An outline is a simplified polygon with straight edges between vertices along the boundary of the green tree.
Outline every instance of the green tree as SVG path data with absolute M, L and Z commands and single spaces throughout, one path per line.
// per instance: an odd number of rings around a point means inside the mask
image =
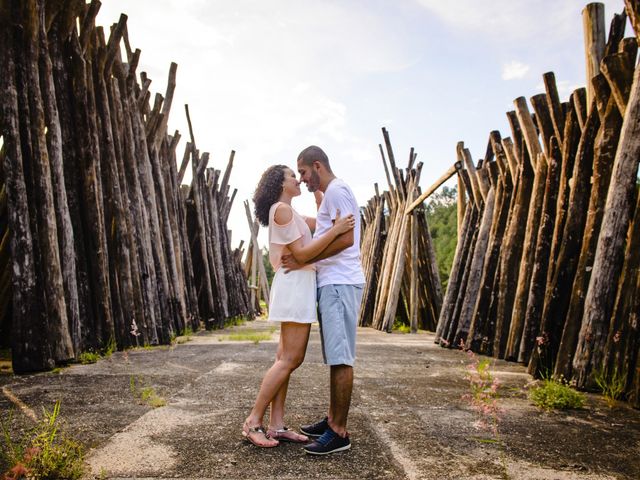
M 431 196 L 426 206 L 426 212 L 427 220 L 432 237 L 443 291 L 446 289 L 455 253 L 457 242 L 457 187 L 451 188 L 444 186 L 441 190 Z

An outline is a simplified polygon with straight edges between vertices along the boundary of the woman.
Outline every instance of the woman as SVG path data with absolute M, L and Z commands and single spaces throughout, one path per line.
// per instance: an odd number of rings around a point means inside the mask
M 324 236 L 312 240 L 309 224 L 291 206 L 292 198 L 301 195 L 300 184 L 292 170 L 283 165 L 274 165 L 264 172 L 254 194 L 255 214 L 261 224 L 269 227 L 269 257 L 275 273 L 272 285 L 268 321 L 281 322 L 280 339 L 275 362 L 265 375 L 253 408 L 243 424 L 242 435 L 257 447 L 276 447 L 282 441 L 306 443 L 309 438 L 288 429 L 284 422 L 284 407 L 290 375 L 303 362 L 309 337 L 311 323 L 316 322 L 316 273 L 312 264 L 286 274 L 280 267 L 282 255 L 291 254 L 299 264 L 307 263 L 319 254 L 335 239 L 355 226 L 353 215 L 343 218 L 337 217 L 334 225 Z M 267 406 L 271 406 L 269 428 L 265 430 L 262 423 Z

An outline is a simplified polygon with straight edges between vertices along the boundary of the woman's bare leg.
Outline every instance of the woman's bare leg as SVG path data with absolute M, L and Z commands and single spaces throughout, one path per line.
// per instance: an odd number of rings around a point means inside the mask
M 310 324 L 304 324 L 284 321 L 281 325 L 281 338 L 275 362 L 265 375 L 262 382 L 261 387 L 252 410 L 245 422 L 251 427 L 260 426 L 268 405 L 273 402 L 271 425 L 278 427 L 283 425 L 276 425 L 276 421 L 283 422 L 284 407 L 290 374 L 304 361 L 310 330 Z

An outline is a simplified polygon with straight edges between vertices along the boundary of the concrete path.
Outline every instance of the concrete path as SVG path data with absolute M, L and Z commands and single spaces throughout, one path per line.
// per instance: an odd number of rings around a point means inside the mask
M 60 399 L 67 430 L 90 447 L 87 478 L 278 479 L 320 478 L 325 479 L 640 479 L 640 412 L 622 405 L 612 410 L 597 396 L 588 396 L 588 409 L 561 413 L 543 413 L 529 403 L 523 388 L 531 379 L 520 365 L 495 360 L 491 372 L 501 380 L 499 438 L 473 427 L 478 417 L 463 397 L 470 390 L 464 371 L 470 360 L 463 352 L 442 349 L 434 344 L 432 334 L 386 334 L 370 329 L 358 330 L 358 356 L 354 396 L 349 425 L 353 447 L 350 451 L 321 458 L 307 456 L 298 445 L 284 444 L 274 449 L 260 450 L 241 439 L 241 425 L 252 404 L 263 374 L 272 362 L 279 333 L 258 344 L 228 340 L 230 330 L 200 333 L 187 343 L 170 348 L 142 349 L 116 354 L 93 365 L 74 366 L 58 373 L 16 377 L 0 376 L 4 394 L 0 398 L 0 409 L 8 408 L 18 400 L 36 413 Z M 328 369 L 322 363 L 317 327 L 313 328 L 306 363 L 292 377 L 288 400 L 288 424 L 293 427 L 325 416 L 328 394 Z M 165 407 L 151 408 L 135 398 L 146 385 L 168 401 Z M 270 332 L 271 326 L 261 319 L 232 330 Z

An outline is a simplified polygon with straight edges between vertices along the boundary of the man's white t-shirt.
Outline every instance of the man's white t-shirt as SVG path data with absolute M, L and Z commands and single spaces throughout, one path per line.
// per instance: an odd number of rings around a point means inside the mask
M 320 287 L 331 284 L 364 284 L 365 280 L 361 265 L 360 250 L 360 212 L 354 195 L 351 189 L 342 179 L 334 178 L 329 184 L 324 194 L 323 200 L 317 212 L 315 237 L 321 236 L 331 228 L 336 217 L 336 212 L 339 208 L 341 217 L 353 214 L 356 222 L 354 232 L 354 244 L 341 252 L 326 259 L 315 262 L 317 277 L 317 286 Z

